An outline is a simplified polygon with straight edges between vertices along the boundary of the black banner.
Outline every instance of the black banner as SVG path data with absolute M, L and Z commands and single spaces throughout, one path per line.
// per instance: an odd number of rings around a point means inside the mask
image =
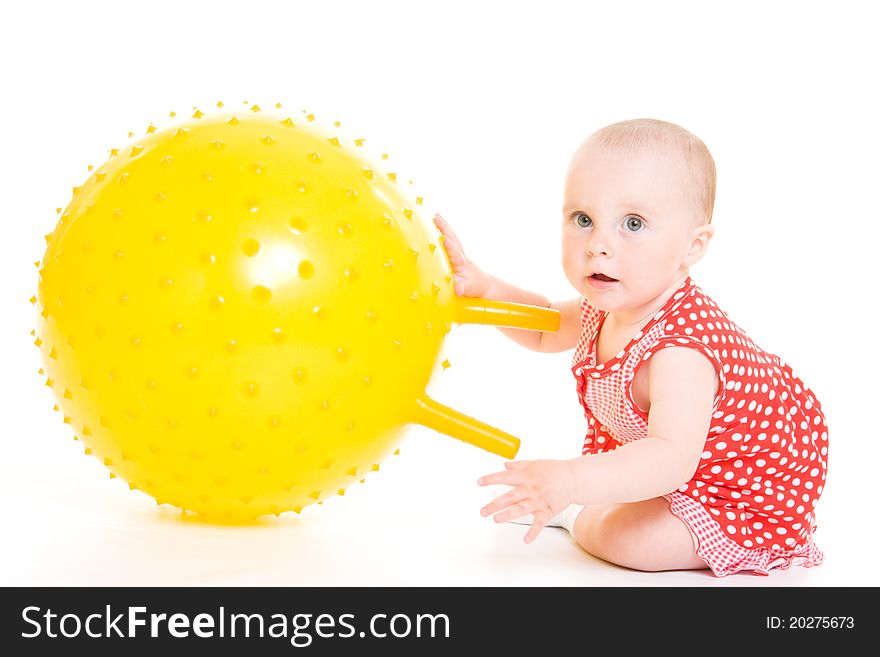
M 865 646 L 875 627 L 875 589 L 738 587 L 732 588 L 311 588 L 6 588 L 2 592 L 0 649 L 6 654 L 59 654 L 66 649 L 82 650 L 89 656 L 161 649 L 164 656 L 207 650 L 207 654 L 240 654 L 244 649 L 262 655 L 306 653 L 336 655 L 346 651 L 366 651 L 370 654 L 445 654 L 460 648 L 482 648 L 519 654 L 525 651 L 581 648 L 589 654 L 602 647 L 630 651 L 661 641 L 669 647 L 695 645 L 722 655 L 736 649 L 764 652 L 767 648 L 853 648 Z

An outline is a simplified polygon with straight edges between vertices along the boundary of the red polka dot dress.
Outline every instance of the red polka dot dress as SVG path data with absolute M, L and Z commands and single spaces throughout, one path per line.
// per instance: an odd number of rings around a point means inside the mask
M 696 348 L 714 364 L 720 383 L 702 456 L 692 479 L 666 496 L 672 512 L 685 523 L 693 535 L 696 552 L 718 577 L 744 570 L 765 576 L 771 569 L 819 565 L 825 556 L 812 540 L 816 528 L 814 508 L 823 490 L 827 468 L 827 426 L 818 400 L 781 359 L 760 349 L 689 277 L 668 301 L 618 355 L 603 364 L 596 363 L 596 338 L 607 314 L 584 301 L 582 305 L 582 330 L 571 366 L 577 382 L 577 391 L 589 425 L 583 448 L 583 455 L 601 453 L 647 436 L 648 415 L 635 404 L 630 386 L 640 366 L 662 347 Z

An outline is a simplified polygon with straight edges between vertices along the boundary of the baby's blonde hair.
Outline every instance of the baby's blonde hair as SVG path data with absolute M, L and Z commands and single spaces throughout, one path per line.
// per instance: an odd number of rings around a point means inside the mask
M 716 168 L 713 158 L 703 141 L 687 130 L 675 124 L 655 119 L 639 118 L 620 122 L 603 127 L 590 136 L 586 142 L 631 152 L 636 152 L 645 147 L 671 147 L 682 157 L 687 175 L 691 176 L 689 183 L 689 193 L 702 223 L 711 223 L 713 213 L 716 189 Z

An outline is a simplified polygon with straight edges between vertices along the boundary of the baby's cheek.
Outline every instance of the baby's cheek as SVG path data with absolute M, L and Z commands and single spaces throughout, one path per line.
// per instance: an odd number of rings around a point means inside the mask
M 586 266 L 586 258 L 583 251 L 579 249 L 570 242 L 563 240 L 561 262 L 563 269 L 570 280 L 582 277 Z
M 564 258 L 562 262 L 563 270 L 567 279 L 574 288 L 580 293 L 582 293 L 585 286 L 584 273 L 584 269 L 571 265 Z

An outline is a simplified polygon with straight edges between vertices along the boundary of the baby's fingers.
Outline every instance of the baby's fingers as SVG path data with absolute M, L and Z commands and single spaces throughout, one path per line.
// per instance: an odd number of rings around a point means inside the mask
M 521 503 L 524 498 L 523 493 L 517 489 L 513 489 L 492 500 L 492 501 L 481 508 L 481 515 L 485 517 L 502 510 L 504 511 L 495 516 L 495 522 L 503 522 L 526 514 L 527 513 L 524 507 Z
M 440 238 L 449 261 L 455 281 L 454 289 L 456 296 L 477 297 L 485 296 L 490 287 L 490 278 L 476 265 L 467 259 L 460 242 L 451 228 L 440 215 L 434 215 L 435 224 L 441 232 Z
M 531 543 L 538 536 L 545 526 L 543 522 L 536 519 L 535 520 L 526 534 L 524 538 L 524 543 Z
M 483 486 L 494 484 L 503 484 L 513 486 L 520 482 L 520 477 L 518 473 L 510 471 L 501 471 L 482 476 L 478 480 L 478 485 Z
M 434 217 L 434 221 L 435 225 L 444 237 L 444 244 L 449 245 L 454 245 L 463 255 L 463 250 L 460 239 L 459 239 L 450 225 L 438 213 Z
M 450 263 L 455 270 L 463 269 L 467 262 L 460 245 L 451 240 L 443 239 L 442 242 L 448 256 Z

